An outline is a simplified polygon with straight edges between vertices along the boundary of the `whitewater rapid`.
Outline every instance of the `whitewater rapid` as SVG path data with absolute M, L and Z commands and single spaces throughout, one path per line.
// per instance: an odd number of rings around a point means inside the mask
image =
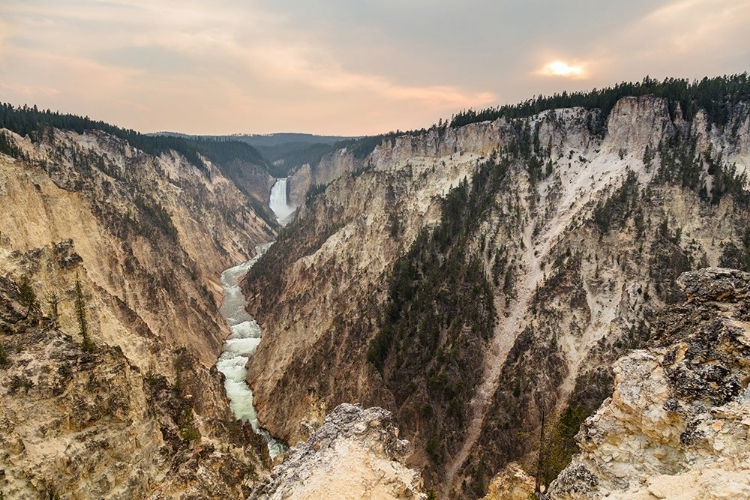
M 224 296 L 220 310 L 231 332 L 224 345 L 224 350 L 216 364 L 217 369 L 225 375 L 225 389 L 230 402 L 230 407 L 236 418 L 251 425 L 254 431 L 266 439 L 270 456 L 274 458 L 286 450 L 285 446 L 271 437 L 267 431 L 259 426 L 257 414 L 253 405 L 253 394 L 246 382 L 246 363 L 254 353 L 261 340 L 262 332 L 257 322 L 245 311 L 245 299 L 238 282 L 266 251 L 272 245 L 269 243 L 256 247 L 257 253 L 256 257 L 244 263 L 226 270 L 220 275 L 224 291 Z

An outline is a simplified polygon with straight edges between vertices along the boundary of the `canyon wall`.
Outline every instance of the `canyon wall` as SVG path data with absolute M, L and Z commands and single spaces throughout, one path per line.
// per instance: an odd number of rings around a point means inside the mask
M 342 150 L 335 176 L 301 202 L 297 218 L 243 282 L 249 308 L 264 328 L 264 340 L 250 364 L 248 382 L 254 387 L 261 424 L 292 443 L 307 438 L 307 427 L 320 422 L 326 410 L 346 401 L 381 406 L 393 411 L 405 437 L 416 445 L 409 464 L 424 468 L 426 483 L 443 497 L 479 497 L 486 492 L 491 478 L 512 460 L 528 470 L 543 468 L 543 484 L 551 482 L 576 448 L 571 431 L 612 392 L 614 359 L 648 341 L 651 317 L 664 305 L 683 299 L 673 286 L 681 272 L 710 265 L 745 266 L 750 250 L 746 172 L 750 163 L 748 105 L 737 104 L 727 125 L 713 124 L 701 110 L 688 121 L 663 98 L 621 98 L 602 123 L 600 111 L 577 108 L 546 111 L 529 118 L 477 123 L 458 128 L 435 127 L 425 132 L 386 140 L 361 161 Z M 543 445 L 559 451 L 539 465 L 540 429 L 543 420 L 557 428 Z
M 1 491 L 9 498 L 30 498 L 58 494 L 62 498 L 173 498 L 187 494 L 211 499 L 218 491 L 235 497 L 248 493 L 254 471 L 264 468 L 264 446 L 249 429 L 234 421 L 224 394 L 221 375 L 213 367 L 228 331 L 218 310 L 222 292 L 219 276 L 223 269 L 248 259 L 255 245 L 274 238 L 274 230 L 250 208 L 249 199 L 208 160 L 196 166 L 172 151 L 153 157 L 110 135 L 94 130 L 82 134 L 50 128 L 33 141 L 6 130 L 0 131 L 13 146 L 10 154 L 0 154 L 0 265 L 3 270 L 3 314 L 0 319 L 2 428 L 0 446 Z

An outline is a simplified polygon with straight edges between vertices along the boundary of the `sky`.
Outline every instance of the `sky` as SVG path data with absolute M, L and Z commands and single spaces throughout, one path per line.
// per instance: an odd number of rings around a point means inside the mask
M 644 76 L 698 78 L 750 71 L 750 0 L 429 0 L 0 0 L 0 101 L 74 113 L 144 132 L 173 131 L 196 134 L 299 132 L 338 135 L 363 135 L 427 127 L 462 110 L 523 101 L 536 95 L 606 87 L 621 81 L 641 81 Z

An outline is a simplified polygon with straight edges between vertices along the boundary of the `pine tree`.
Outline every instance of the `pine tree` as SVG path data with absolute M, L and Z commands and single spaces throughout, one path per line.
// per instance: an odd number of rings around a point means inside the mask
M 86 314 L 85 299 L 80 280 L 77 277 L 75 285 L 75 291 L 76 297 L 75 304 L 76 314 L 79 325 L 79 332 L 83 340 L 83 350 L 86 352 L 91 352 L 96 348 L 89 336 Z
M 32 310 L 38 308 L 38 304 L 35 293 L 29 283 L 27 279 L 24 278 L 19 286 L 20 301 L 22 305 L 26 306 L 27 310 L 24 319 L 28 318 L 28 317 Z
M 47 301 L 50 307 L 50 315 L 55 326 L 59 317 L 59 298 L 56 293 L 51 293 L 48 298 Z

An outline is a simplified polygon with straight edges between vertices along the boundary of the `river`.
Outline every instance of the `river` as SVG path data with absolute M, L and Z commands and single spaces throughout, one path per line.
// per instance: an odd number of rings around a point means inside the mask
M 236 418 L 251 425 L 254 431 L 266 439 L 270 456 L 273 458 L 284 452 L 287 448 L 282 443 L 276 440 L 264 429 L 259 426 L 256 410 L 253 405 L 253 394 L 246 382 L 246 364 L 255 351 L 261 340 L 262 332 L 257 322 L 245 311 L 245 299 L 238 282 L 267 250 L 272 243 L 256 246 L 257 256 L 251 260 L 226 270 L 220 275 L 224 291 L 224 297 L 220 309 L 231 332 L 224 346 L 224 350 L 216 364 L 218 370 L 225 375 L 225 389 L 230 402 L 230 407 Z

